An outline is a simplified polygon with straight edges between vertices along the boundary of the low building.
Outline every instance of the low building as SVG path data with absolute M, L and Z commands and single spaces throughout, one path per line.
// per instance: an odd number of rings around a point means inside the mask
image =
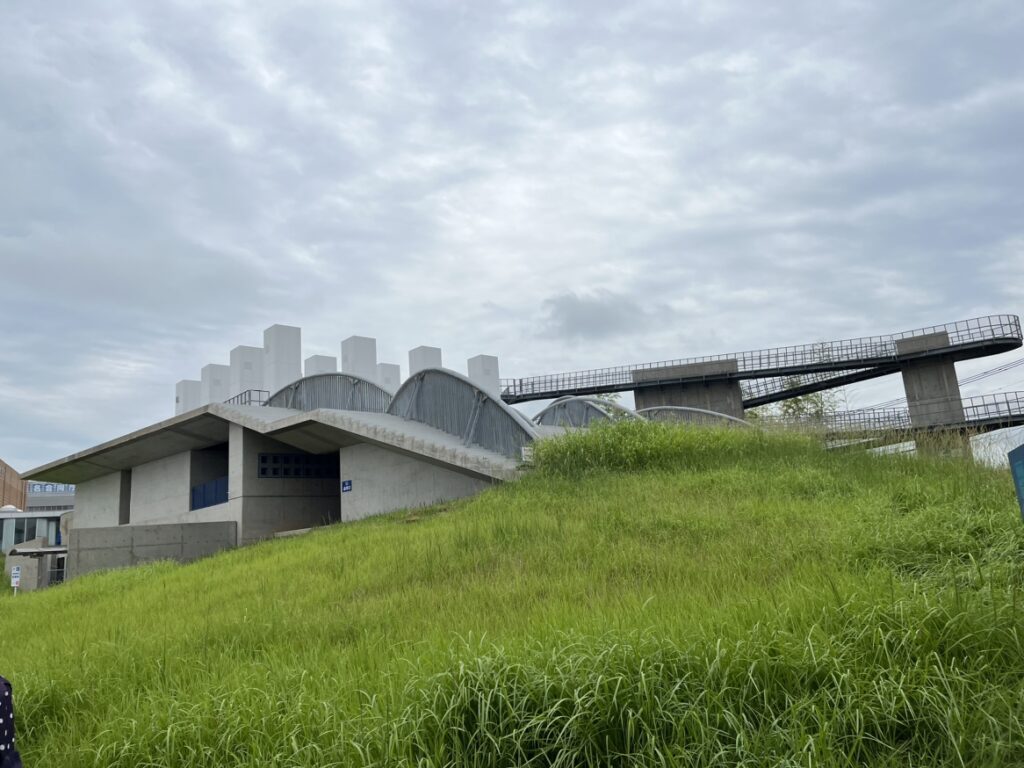
M 291 531 L 436 503 L 470 495 L 516 475 L 523 450 L 539 435 L 536 427 L 502 401 L 459 374 L 441 369 L 426 369 L 409 378 L 394 395 L 368 379 L 340 372 L 301 378 L 272 395 L 263 406 L 212 403 L 30 471 L 35 482 L 75 484 L 74 517 L 68 538 L 68 576 L 164 558 L 185 561 Z

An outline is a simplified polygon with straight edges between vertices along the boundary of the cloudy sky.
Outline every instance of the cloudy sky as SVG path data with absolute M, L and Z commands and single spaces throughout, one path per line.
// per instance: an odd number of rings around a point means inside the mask
M 450 368 L 481 352 L 500 355 L 502 375 L 515 376 L 881 333 L 1022 308 L 1024 255 L 1024 5 L 1017 0 L 940 3 L 922 0 L 583 2 L 151 2 L 4 2 L 0 11 L 0 456 L 22 471 L 173 414 L 174 384 L 241 344 L 260 344 L 262 328 L 277 322 L 303 326 L 304 354 L 338 354 L 339 340 L 353 334 L 377 336 L 380 359 L 407 365 L 406 350 L 423 343 L 442 347 Z M 854 405 L 899 395 L 898 380 L 854 391 Z M 1019 375 L 986 380 L 985 389 L 1024 387 Z M 1011 355 L 963 365 L 966 374 L 1012 359 Z

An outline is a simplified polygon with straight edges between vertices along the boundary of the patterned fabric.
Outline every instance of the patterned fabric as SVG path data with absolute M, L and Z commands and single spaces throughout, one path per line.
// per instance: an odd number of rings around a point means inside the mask
M 15 728 L 12 689 L 10 683 L 0 676 L 0 768 L 22 768 L 22 763 L 15 746 Z

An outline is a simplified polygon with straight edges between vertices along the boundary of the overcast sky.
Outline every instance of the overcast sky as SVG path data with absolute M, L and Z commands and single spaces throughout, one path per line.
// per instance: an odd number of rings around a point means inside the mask
M 240 344 L 261 344 L 263 328 L 275 322 L 303 326 L 304 354 L 339 355 L 339 340 L 353 334 L 377 336 L 380 360 L 407 364 L 406 350 L 423 343 L 443 347 L 447 366 L 463 370 L 469 355 L 498 354 L 503 375 L 517 376 L 889 332 L 991 313 L 1019 313 L 1024 295 L 1024 5 L 1018 0 L 924 1 L 622 2 L 170 2 L 53 0 L 0 5 L 0 456 L 22 471 L 172 415 L 175 384 Z M 861 387 L 860 404 L 900 394 L 899 380 Z M 1019 376 L 985 381 L 985 389 L 1024 385 Z M 1008 355 L 961 366 L 970 373 L 1013 358 Z

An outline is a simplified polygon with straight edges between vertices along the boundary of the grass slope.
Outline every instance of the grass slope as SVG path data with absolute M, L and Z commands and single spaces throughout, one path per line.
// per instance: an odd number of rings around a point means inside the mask
M 466 502 L 340 526 L 230 552 L 186 567 L 167 563 L 85 577 L 46 592 L 0 598 L 0 671 L 15 683 L 24 758 L 33 766 L 622 765 L 1024 765 L 1024 618 L 1019 607 L 1024 540 L 1009 474 L 954 461 L 827 453 L 800 437 L 624 423 L 539 445 L 535 473 Z

